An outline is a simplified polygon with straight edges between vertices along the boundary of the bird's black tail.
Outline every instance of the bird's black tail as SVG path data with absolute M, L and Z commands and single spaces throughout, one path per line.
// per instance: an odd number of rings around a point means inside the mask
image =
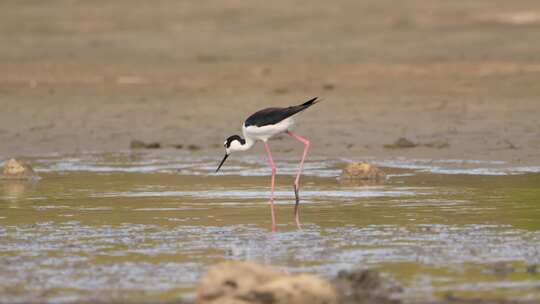
M 317 102 L 318 97 L 315 97 L 311 99 L 300 105 L 301 107 L 306 108 L 310 106 L 319 102 L 318 100 Z
M 287 116 L 291 116 L 306 109 L 311 106 L 319 102 L 318 100 L 317 102 L 318 97 L 315 97 L 307 101 L 302 104 L 296 106 L 292 106 L 288 108 L 287 107 L 288 112 L 289 112 Z

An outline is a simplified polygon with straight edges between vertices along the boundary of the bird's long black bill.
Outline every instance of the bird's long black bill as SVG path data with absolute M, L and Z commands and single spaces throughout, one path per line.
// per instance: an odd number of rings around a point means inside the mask
M 229 154 L 225 154 L 224 158 L 223 158 L 215 172 L 217 173 L 220 169 L 222 165 L 223 165 L 227 158 L 228 158 Z

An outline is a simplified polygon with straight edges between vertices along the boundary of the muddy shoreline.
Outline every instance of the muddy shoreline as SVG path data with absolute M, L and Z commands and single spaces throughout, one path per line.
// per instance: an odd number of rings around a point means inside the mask
M 214 5 L 164 1 L 158 6 L 135 5 L 130 1 L 117 1 L 106 6 L 58 1 L 53 4 L 6 2 L 0 6 L 0 154 L 3 158 L 54 153 L 75 153 L 87 151 L 115 152 L 128 149 L 131 141 L 159 142 L 164 146 L 179 145 L 200 147 L 196 154 L 220 154 L 224 137 L 240 132 L 242 120 L 256 110 L 270 106 L 287 106 L 317 95 L 325 100 L 299 117 L 297 131 L 312 140 L 312 156 L 395 157 L 437 159 L 472 159 L 505 161 L 515 164 L 538 164 L 540 160 L 540 85 L 540 42 L 536 39 L 540 21 L 540 7 L 537 1 L 454 3 L 446 1 L 412 1 L 397 7 L 390 1 L 345 1 L 338 7 L 321 0 L 299 7 L 278 3 L 242 3 Z M 284 140 L 272 143 L 281 155 L 293 155 L 301 150 L 296 143 Z M 420 145 L 409 149 L 387 149 L 402 136 Z

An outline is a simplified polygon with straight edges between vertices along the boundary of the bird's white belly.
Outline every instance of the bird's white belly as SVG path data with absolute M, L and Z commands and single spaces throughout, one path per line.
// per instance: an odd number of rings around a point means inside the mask
M 243 126 L 243 132 L 245 137 L 249 137 L 256 140 L 267 141 L 271 137 L 278 134 L 285 132 L 291 128 L 294 124 L 294 118 L 290 117 L 276 124 L 259 127 L 255 126 L 249 126 L 247 127 Z

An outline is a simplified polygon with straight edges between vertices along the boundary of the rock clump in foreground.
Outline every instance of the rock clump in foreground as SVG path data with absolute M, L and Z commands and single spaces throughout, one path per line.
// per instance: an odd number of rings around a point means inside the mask
M 383 181 L 386 177 L 385 173 L 379 168 L 373 165 L 369 164 L 365 162 L 359 162 L 357 163 L 352 163 L 347 165 L 342 171 L 341 175 L 341 179 L 365 180 L 374 181 Z
M 30 166 L 19 161 L 13 158 L 5 162 L 2 172 L 0 175 L 0 179 L 11 179 L 20 180 L 31 179 L 35 179 L 39 178 L 39 177 Z
M 197 288 L 197 304 L 246 304 L 250 303 L 265 304 L 337 304 L 339 300 L 335 289 L 332 284 L 313 274 L 289 274 L 277 271 L 270 267 L 248 262 L 226 261 L 210 268 L 200 281 Z
M 357 269 L 359 270 L 345 271 L 340 271 L 337 276 L 333 281 L 333 283 L 340 296 L 340 303 L 345 304 L 398 304 L 402 302 L 398 299 L 392 297 L 402 292 L 402 288 L 397 284 L 388 279 L 384 279 L 377 271 L 366 269 Z

